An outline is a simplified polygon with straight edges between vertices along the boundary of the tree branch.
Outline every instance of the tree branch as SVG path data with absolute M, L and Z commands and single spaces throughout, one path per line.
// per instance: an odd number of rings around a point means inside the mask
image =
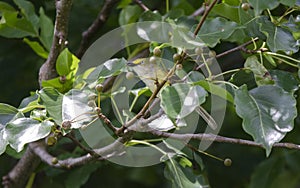
M 208 7 L 209 8 L 205 9 L 203 16 L 202 15 L 201 19 L 194 32 L 194 36 L 196 36 L 200 30 L 209 13 L 217 2 L 218 2 L 218 0 L 214 0 Z
M 44 141 L 38 141 L 30 144 L 30 148 L 41 160 L 47 164 L 52 167 L 69 169 L 77 166 L 81 166 L 95 160 L 103 160 L 116 156 L 122 155 L 124 152 L 124 146 L 123 144 L 126 140 L 126 138 L 118 138 L 115 142 L 102 148 L 96 149 L 93 151 L 98 154 L 96 155 L 87 154 L 85 155 L 80 157 L 74 158 L 70 158 L 63 160 L 59 160 L 55 157 L 48 153 Z
M 6 176 L 2 177 L 2 184 L 4 188 L 20 188 L 25 187 L 25 185 L 32 172 L 35 170 L 38 165 L 39 165 L 40 161 L 39 157 L 34 154 L 28 147 L 27 149 L 23 156 L 22 157 L 14 167 Z
M 161 137 L 170 138 L 178 140 L 187 141 L 191 139 L 207 141 L 211 141 L 215 142 L 224 143 L 237 144 L 257 147 L 264 148 L 262 144 L 257 143 L 253 141 L 241 139 L 225 137 L 217 135 L 211 134 L 178 134 L 166 132 L 151 129 L 153 130 L 149 131 L 153 135 Z M 275 143 L 272 147 L 284 148 L 300 150 L 300 145 L 292 143 Z
M 67 42 L 68 25 L 69 15 L 70 10 L 72 5 L 72 0 L 56 0 L 56 17 L 55 22 L 54 35 L 52 44 L 49 55 L 45 63 L 41 67 L 39 73 L 39 83 L 42 88 L 42 81 L 51 79 L 57 76 L 55 68 L 55 64 L 58 56 L 62 49 L 66 46 Z M 36 168 L 40 164 L 40 159 L 34 154 L 30 148 L 31 143 L 30 143 L 24 154 L 17 164 L 7 175 L 3 177 L 3 184 L 5 188 L 13 188 L 24 187 L 27 180 L 31 174 Z
M 141 7 L 144 11 L 148 11 L 150 9 L 144 4 L 143 4 L 141 0 L 134 0 L 135 3 Z
M 100 12 L 97 17 L 92 24 L 87 30 L 82 33 L 82 38 L 79 49 L 78 48 L 77 54 L 76 52 L 77 57 L 81 58 L 89 46 L 91 41 L 91 40 L 103 25 L 106 21 L 114 6 L 118 1 L 119 0 L 106 0 Z
M 42 82 L 44 80 L 48 80 L 53 78 L 57 76 L 55 66 L 57 58 L 60 53 L 65 47 L 67 44 L 68 23 L 69 19 L 69 15 L 71 8 L 72 4 L 72 0 L 56 0 L 56 17 L 53 40 L 49 55 L 46 61 L 41 67 L 39 73 L 39 83 L 41 88 Z

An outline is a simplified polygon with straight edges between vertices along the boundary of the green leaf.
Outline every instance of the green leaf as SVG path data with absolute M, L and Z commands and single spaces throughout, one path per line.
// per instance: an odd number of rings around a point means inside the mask
M 63 119 L 62 116 L 62 109 L 63 95 L 56 90 L 56 89 L 48 87 L 48 88 L 46 87 L 39 91 L 38 95 L 39 95 L 41 100 L 41 104 L 45 106 L 46 109 L 50 116 L 51 117 L 53 118 L 56 123 L 56 124 L 61 125 Z
M 2 12 L 15 12 L 16 10 L 9 4 L 1 1 L 0 4 L 0 16 Z
M 171 86 L 168 86 L 163 89 L 160 94 L 161 102 L 161 106 L 162 108 L 169 117 L 174 118 L 183 118 L 191 113 L 200 105 L 204 103 L 206 99 L 207 93 L 202 87 L 198 86 L 192 86 L 189 84 L 179 83 Z
M 132 1 L 130 0 L 121 0 L 119 3 L 118 7 L 117 8 L 119 9 L 124 8 L 129 5 Z
M 40 32 L 40 37 L 39 37 L 41 42 L 48 52 L 49 52 L 51 47 L 53 38 L 54 26 L 52 20 L 46 15 L 45 14 L 43 8 L 41 7 L 39 11 L 40 16 L 39 20 Z
M 71 128 L 75 129 L 79 128 L 83 125 L 87 124 L 94 118 L 90 117 L 96 114 L 93 111 L 93 107 L 88 106 L 88 102 L 89 98 L 87 93 L 74 89 L 63 95 L 53 88 L 43 88 L 39 93 L 40 98 L 42 103 L 45 107 L 51 118 L 53 118 L 56 123 L 61 126 L 63 121 L 67 120 L 72 121 Z
M 201 175 L 196 176 L 190 172 L 191 173 L 188 173 L 182 169 L 175 159 L 169 158 L 169 160 L 165 162 L 166 164 L 165 170 L 164 173 L 166 178 L 171 181 L 172 185 L 172 188 L 200 188 L 209 187 L 205 181 L 203 176 Z M 189 175 L 189 177 L 186 176 Z M 192 180 L 192 181 L 190 180 L 191 178 Z
M 235 30 L 241 28 L 239 27 L 238 27 L 237 23 L 229 21 L 223 18 L 218 17 L 210 20 L 206 20 L 203 25 L 197 36 L 207 44 L 208 46 L 213 47 L 217 45 L 220 41 L 221 40 L 229 38 L 231 35 Z
M 266 35 L 267 37 L 267 44 L 271 50 L 271 51 L 275 52 L 279 51 L 283 51 L 288 54 L 294 53 L 298 51 L 299 49 L 299 45 L 297 41 L 293 37 L 292 33 L 285 29 L 274 25 L 271 21 L 267 20 L 267 18 L 263 18 L 265 19 L 260 19 L 259 23 L 260 27 L 260 31 Z
M 185 125 L 181 124 L 178 126 L 173 123 L 166 115 L 163 115 L 159 117 L 148 123 L 148 127 L 155 130 L 164 131 L 168 131 L 173 129 L 177 127 L 181 127 Z
M 235 6 L 231 6 L 227 3 L 219 3 L 221 4 L 216 4 L 212 10 L 212 12 L 216 14 L 226 18 L 237 23 L 241 22 L 240 21 L 239 19 L 239 15 L 238 6 L 237 8 L 235 4 Z
M 272 78 L 275 82 L 276 85 L 280 87 L 286 91 L 290 93 L 293 93 L 299 89 L 299 83 L 293 75 L 292 73 L 280 70 L 270 70 L 270 73 Z
M 271 10 L 275 8 L 279 5 L 279 0 L 262 0 L 264 1 L 260 0 L 249 0 L 249 2 L 252 6 L 254 8 L 255 14 L 256 16 L 260 15 L 263 10 L 269 9 Z
M 127 61 L 124 59 L 118 59 L 117 58 L 109 60 L 95 68 L 88 76 L 87 81 L 89 82 L 93 82 L 96 80 L 113 76 L 115 76 L 121 73 L 126 71 Z
M 32 119 L 30 118 L 19 118 L 9 123 L 8 124 L 5 129 L 5 133 L 7 136 L 8 141 L 11 147 L 14 149 L 18 152 L 19 152 L 23 149 L 25 144 L 38 140 L 45 137 L 51 132 L 51 128 L 54 124 L 53 122 L 49 121 L 40 122 Z
M 39 19 L 37 15 L 35 13 L 35 9 L 33 5 L 30 1 L 20 0 L 14 0 L 14 3 L 20 8 L 22 13 L 25 17 L 31 24 L 31 25 L 35 30 L 36 33 L 38 33 L 38 27 Z
M 143 12 L 140 16 L 139 22 L 150 21 L 163 21 L 162 18 L 162 16 L 156 11 L 149 11 L 151 10 Z
M 89 163 L 75 169 L 70 172 L 65 180 L 64 179 L 65 188 L 79 188 L 83 186 L 88 180 L 92 173 L 99 168 L 99 165 L 94 163 Z
M 297 114 L 296 106 L 296 102 L 295 98 L 291 94 L 284 91 L 283 89 L 276 86 L 268 85 L 258 87 L 248 92 L 247 87 L 243 84 L 235 93 L 235 99 L 236 111 L 239 116 L 243 119 L 242 125 L 244 130 L 253 137 L 255 142 L 262 144 L 266 151 L 267 156 L 270 154 L 273 144 L 280 141 L 284 138 L 285 134 L 293 129 L 294 124 L 294 120 Z
M 0 103 L 0 155 L 5 152 L 6 148 L 7 145 L 9 144 L 6 132 L 5 131 L 6 125 L 14 120 L 25 116 L 14 107 L 7 104 Z
M 269 72 L 268 71 L 258 60 L 256 56 L 251 56 L 247 58 L 245 63 L 244 66 L 245 68 L 249 69 L 253 72 L 257 85 L 262 85 L 273 84 L 274 82 L 271 77 Z
M 124 25 L 136 22 L 139 19 L 140 15 L 142 12 L 141 8 L 137 5 L 129 5 L 122 9 L 122 10 L 119 16 L 119 23 L 120 25 Z
M 47 59 L 49 53 L 40 45 L 41 44 L 35 41 L 30 41 L 29 39 L 25 38 L 22 40 L 31 47 L 31 48 L 36 54 L 45 59 Z
M 27 36 L 31 36 L 34 37 L 37 35 L 33 27 L 32 27 L 30 22 L 23 17 L 20 18 L 18 17 L 19 13 L 17 12 L 3 12 L 2 15 L 0 22 L 0 36 L 6 37 L 9 38 L 22 38 Z
M 23 117 L 23 114 L 19 112 L 19 110 L 14 107 L 7 104 L 1 103 L 0 104 L 0 129 L 4 127 L 5 127 L 6 124 L 11 121 L 17 118 Z
M 66 76 L 66 80 L 63 84 L 63 82 L 61 82 L 60 77 L 58 77 L 48 80 L 43 80 L 42 82 L 42 86 L 43 88 L 48 87 L 52 87 L 58 90 L 59 92 L 64 93 L 68 92 L 69 90 L 73 88 L 74 79 L 74 75 L 70 75 L 73 73 L 71 72 L 72 73 Z
M 66 48 L 59 54 L 59 55 L 57 59 L 56 66 L 57 73 L 61 76 L 65 76 L 72 72 L 75 74 L 78 68 L 79 59 L 74 55 Z
M 241 69 L 241 70 L 237 72 L 232 75 L 229 81 L 239 87 L 239 86 L 243 86 L 241 85 L 246 84 L 249 90 L 253 88 L 257 87 L 257 85 L 255 81 L 254 75 L 251 71 L 243 69 Z
M 90 107 L 88 104 L 89 99 L 88 94 L 85 93 L 79 90 L 73 89 L 63 96 L 63 100 L 61 104 L 61 108 L 62 116 L 63 120 L 71 120 L 75 121 L 71 124 L 71 128 L 77 129 L 84 125 L 85 125 L 92 121 L 92 116 L 96 115 L 93 112 L 93 107 Z
M 198 85 L 204 88 L 205 90 L 210 92 L 210 93 L 220 97 L 232 103 L 234 102 L 233 96 L 225 89 L 222 87 L 218 85 L 217 85 L 205 80 L 203 80 L 193 83 L 194 85 Z

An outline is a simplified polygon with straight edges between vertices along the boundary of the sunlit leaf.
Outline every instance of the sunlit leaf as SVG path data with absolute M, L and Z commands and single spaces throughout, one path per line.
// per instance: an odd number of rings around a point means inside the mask
M 211 83 L 211 82 L 204 80 L 199 81 L 192 84 L 197 85 L 198 85 L 204 88 L 204 89 L 212 94 L 213 94 L 222 98 L 232 103 L 233 103 L 234 100 L 233 97 L 226 89 L 219 85 Z
M 42 103 L 46 108 L 46 109 L 49 114 L 54 120 L 57 123 L 55 124 L 61 125 L 63 119 L 62 116 L 62 107 L 63 95 L 56 90 L 56 89 L 48 87 L 49 88 L 45 87 L 47 88 L 44 88 L 38 93 L 40 97 L 41 101 L 41 105 Z
M 88 99 L 89 101 L 88 94 L 87 94 L 79 90 L 73 89 L 63 96 L 63 100 L 61 104 L 61 108 L 62 116 L 63 120 L 73 120 L 73 123 L 71 124 L 71 128 L 77 129 L 84 125 L 85 125 L 92 121 L 92 119 L 96 118 L 97 116 L 95 118 L 95 113 L 93 113 L 93 107 L 88 106 Z
M 53 122 L 49 121 L 40 122 L 36 120 L 34 120 L 30 118 L 19 118 L 9 123 L 8 124 L 5 129 L 5 134 L 11 147 L 17 151 L 18 152 L 19 152 L 23 149 L 25 144 L 38 140 L 45 137 L 51 132 L 51 128 L 54 124 Z
M 207 94 L 207 93 L 202 87 L 198 86 L 192 86 L 189 84 L 183 84 L 179 83 L 181 84 L 173 84 L 175 85 L 165 87 L 161 92 L 160 96 L 161 100 L 161 106 L 168 116 L 172 118 L 183 118 L 191 113 L 200 105 L 205 102 Z
M 76 72 L 78 68 L 79 59 L 74 55 L 66 48 L 59 54 L 59 55 L 57 59 L 56 66 L 57 73 L 62 76 L 66 76 L 67 75 L 71 72 Z
M 45 59 L 47 59 L 49 53 L 40 45 L 41 44 L 35 41 L 31 41 L 27 38 L 24 38 L 23 41 L 29 45 L 36 54 Z
M 29 21 L 22 17 L 20 18 L 18 17 L 19 13 L 17 12 L 3 12 L 1 16 L 2 16 L 0 22 L 0 36 L 6 37 L 9 38 L 21 38 L 29 36 L 33 36 L 33 37 L 37 35 L 36 31 L 34 29 Z
M 244 130 L 253 137 L 255 142 L 262 144 L 266 151 L 267 156 L 270 154 L 273 144 L 278 142 L 282 140 L 286 134 L 288 132 L 292 130 L 294 126 L 294 120 L 296 116 L 297 112 L 296 107 L 296 101 L 294 97 L 289 93 L 285 92 L 283 89 L 276 86 L 268 85 L 262 86 L 255 88 L 248 92 L 246 85 L 240 87 L 235 93 L 235 99 L 236 111 L 239 116 L 243 119 L 242 125 Z
M 118 75 L 119 74 L 126 71 L 127 61 L 124 59 L 118 59 L 117 58 L 109 60 L 95 68 L 88 76 L 88 77 L 86 80 L 89 82 L 93 82 L 96 80 L 103 78 L 105 78 Z

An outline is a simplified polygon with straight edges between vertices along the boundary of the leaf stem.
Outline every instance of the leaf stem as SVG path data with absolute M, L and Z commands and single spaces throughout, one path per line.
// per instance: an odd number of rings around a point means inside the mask
M 130 140 L 129 143 L 137 144 L 141 144 L 149 146 L 155 149 L 160 152 L 164 155 L 167 155 L 167 153 L 160 148 L 155 145 L 149 143 L 145 141 L 137 140 Z
M 232 73 L 237 72 L 241 70 L 241 68 L 237 68 L 239 69 L 234 69 L 223 72 L 214 76 L 212 76 L 212 79 L 214 79 L 218 77 L 223 76 L 223 75 Z
M 226 84 L 231 86 L 236 89 L 240 88 L 239 87 L 227 81 L 215 80 L 213 80 L 212 83 L 217 83 Z

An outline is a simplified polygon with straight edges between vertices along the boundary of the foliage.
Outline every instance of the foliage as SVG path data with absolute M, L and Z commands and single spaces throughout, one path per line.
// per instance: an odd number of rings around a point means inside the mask
M 123 32 L 123 37 L 127 40 L 136 28 L 138 36 L 146 43 L 129 46 L 99 66 L 91 67 L 83 72 L 79 72 L 80 60 L 70 47 L 61 50 L 56 61 L 57 78 L 41 81 L 42 88 L 23 100 L 18 108 L 2 103 L 0 105 L 0 154 L 19 157 L 18 153 L 25 150 L 27 145 L 35 141 L 44 139 L 59 160 L 80 156 L 97 147 L 86 142 L 80 133 L 100 122 L 111 137 L 122 137 L 126 132 L 119 133 L 130 121 L 134 126 L 139 127 L 137 119 L 145 120 L 148 127 L 164 133 L 190 133 L 200 135 L 208 130 L 212 133 L 217 133 L 221 126 L 216 118 L 208 113 L 213 109 L 217 111 L 226 110 L 226 116 L 220 133 L 236 138 L 251 139 L 265 150 L 265 159 L 261 155 L 255 162 L 256 168 L 251 167 L 243 177 L 247 182 L 238 181 L 235 186 L 264 187 L 286 186 L 295 187 L 300 186 L 299 170 L 298 151 L 277 150 L 273 147 L 278 143 L 285 141 L 296 143 L 299 139 L 298 117 L 297 109 L 300 78 L 299 43 L 299 1 L 294 0 L 284 1 L 267 1 L 251 0 L 247 1 L 225 0 L 215 5 L 204 22 L 199 32 L 194 33 L 202 16 L 188 16 L 196 10 L 193 1 L 182 0 L 151 2 L 145 2 L 151 10 L 145 10 L 130 1 L 123 0 L 118 3 L 116 12 L 119 18 L 112 21 L 115 27 L 145 21 L 162 21 L 173 26 L 168 28 L 158 24 L 147 27 L 137 23 L 137 28 L 127 26 Z M 187 141 L 183 138 L 180 144 L 169 143 L 162 137 L 155 135 L 150 131 L 149 135 L 138 132 L 124 143 L 125 147 L 140 146 L 149 146 L 161 155 L 160 161 L 165 164 L 164 171 L 158 167 L 172 187 L 213 187 L 222 186 L 211 176 L 220 173 L 210 169 L 211 160 L 207 157 L 223 160 L 196 148 L 202 143 L 196 140 Z M 13 3 L 0 2 L 0 36 L 12 39 L 20 39 L 30 47 L 40 58 L 47 59 L 51 51 L 54 27 L 52 19 L 47 16 L 47 6 L 36 8 L 32 2 L 23 0 L 14 0 Z M 53 181 L 55 185 L 69 187 L 85 185 L 98 169 L 104 168 L 102 162 L 85 164 L 71 172 L 64 172 L 41 164 L 39 170 L 45 172 L 47 181 Z M 160 58 L 168 61 L 165 65 L 166 79 L 150 78 L 151 82 L 156 84 L 156 90 L 150 90 L 148 83 L 143 76 L 138 74 L 131 78 L 130 58 L 142 53 L 146 48 L 150 51 L 150 58 Z M 217 62 L 216 59 L 221 59 L 226 55 L 231 56 L 230 52 L 222 55 L 219 51 L 225 52 L 229 45 L 239 46 L 246 42 L 250 43 L 238 48 L 241 52 L 237 59 L 233 54 L 229 61 L 235 62 L 232 67 Z M 115 76 L 124 80 L 137 79 L 137 85 L 132 89 L 117 83 L 111 88 L 104 90 L 106 82 Z M 232 155 L 234 165 L 244 160 L 236 157 L 240 153 L 238 149 L 231 153 L 216 149 L 214 143 L 207 152 L 214 152 L 218 155 Z M 150 104 L 151 97 L 159 98 L 158 110 L 150 113 L 156 114 L 143 119 Z M 127 111 L 118 101 L 118 96 L 123 94 L 131 100 Z M 82 144 L 73 145 L 71 150 L 64 149 L 64 145 L 71 144 L 65 139 L 71 136 Z M 107 134 L 101 131 L 96 134 L 102 139 L 100 145 L 104 146 L 108 145 Z M 189 122 L 192 115 L 200 119 L 194 131 Z M 214 65 L 221 65 L 222 73 L 214 73 Z M 211 107 L 214 98 L 224 102 Z M 223 167 L 221 172 L 225 175 L 227 170 L 234 167 Z M 249 155 L 256 156 L 259 151 L 249 151 Z M 159 48 L 162 52 L 156 56 L 154 48 Z M 170 29 L 166 35 L 157 31 Z M 235 167 L 240 168 L 229 175 L 243 171 L 242 167 Z M 157 147 L 155 143 L 163 143 L 163 148 Z M 148 185 L 155 187 L 158 179 Z M 161 115 L 150 122 L 151 117 L 157 115 Z M 179 59 L 173 58 L 175 54 L 180 54 Z M 59 177 L 67 177 L 60 183 Z M 112 164 L 108 164 L 115 168 L 122 168 Z M 162 62 L 155 59 L 156 64 Z M 160 8 L 163 3 L 166 7 Z

